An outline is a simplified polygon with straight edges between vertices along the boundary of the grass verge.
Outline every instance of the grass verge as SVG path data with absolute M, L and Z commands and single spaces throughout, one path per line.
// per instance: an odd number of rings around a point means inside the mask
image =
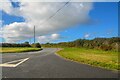
M 57 52 L 57 54 L 58 54 L 63 57 L 67 59 L 68 59 L 79 62 L 87 64 L 94 66 L 100 67 L 112 70 L 120 70 L 120 68 L 117 66 L 120 66 L 118 60 L 118 52 L 110 51 L 106 51 L 91 49 L 77 48 L 65 48 L 62 50 Z
M 0 49 L 0 53 L 14 53 L 25 52 L 36 51 L 43 50 L 41 48 L 37 48 L 25 47 L 1 47 Z

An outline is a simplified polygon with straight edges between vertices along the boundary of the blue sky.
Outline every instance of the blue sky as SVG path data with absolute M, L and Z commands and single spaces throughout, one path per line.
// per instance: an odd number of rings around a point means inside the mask
M 94 39 L 96 37 L 104 37 L 108 38 L 113 37 L 117 37 L 118 35 L 118 3 L 108 2 L 96 2 L 98 3 L 94 3 L 94 9 L 90 12 L 90 16 L 93 21 L 93 23 L 85 25 L 79 25 L 73 28 L 70 28 L 64 31 L 62 31 L 59 33 L 66 37 L 66 36 L 68 37 L 62 40 L 57 41 L 57 42 L 61 41 L 65 42 L 63 41 L 70 41 L 75 40 L 81 38 L 83 39 L 86 34 L 89 34 L 89 37 L 86 39 Z
M 93 3 L 93 9 L 90 11 L 89 15 L 90 19 L 90 23 L 88 24 L 75 25 L 74 27 L 71 27 L 63 29 L 59 31 L 57 31 L 57 35 L 58 33 L 61 37 L 58 39 L 57 39 L 49 42 L 61 42 L 72 41 L 80 38 L 93 39 L 96 37 L 107 37 L 105 38 L 113 37 L 117 37 L 118 35 L 118 3 L 112 2 L 95 2 L 97 3 Z M 3 11 L 0 11 L 1 14 L 2 12 L 2 16 L 3 26 L 6 25 L 8 25 L 14 22 L 25 22 L 25 19 L 22 17 L 8 14 Z M 33 42 L 33 38 L 30 39 L 32 40 L 28 39 L 17 41 L 20 42 L 29 41 Z M 15 7 L 19 7 L 17 2 L 16 5 L 14 2 L 13 6 Z M 3 41 L 4 43 L 4 38 Z M 0 41 L 1 43 L 1 39 Z

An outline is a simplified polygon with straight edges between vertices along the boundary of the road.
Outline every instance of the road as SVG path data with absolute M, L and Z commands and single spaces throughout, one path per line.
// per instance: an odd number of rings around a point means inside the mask
M 9 62 L 11 62 L 7 64 L 16 64 L 18 63 L 18 65 L 14 66 L 7 65 L 9 66 L 5 67 L 5 64 L 2 68 L 2 77 L 5 78 L 117 78 L 118 76 L 117 72 L 116 71 L 112 71 L 95 67 L 94 67 L 87 65 L 79 63 L 74 62 L 67 60 L 64 59 L 55 54 L 55 52 L 58 50 L 55 48 L 45 48 L 41 51 L 34 52 L 16 53 L 12 53 L 4 54 L 2 55 L 2 59 L 3 63 Z M 18 62 L 16 62 L 17 60 Z

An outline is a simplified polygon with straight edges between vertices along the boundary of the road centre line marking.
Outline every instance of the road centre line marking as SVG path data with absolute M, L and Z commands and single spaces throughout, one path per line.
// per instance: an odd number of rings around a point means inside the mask
M 12 61 L 1 64 L 0 63 L 0 67 L 16 67 L 29 59 L 30 58 L 26 58 L 24 59 L 23 59 Z M 16 64 L 11 64 L 15 62 L 19 62 Z

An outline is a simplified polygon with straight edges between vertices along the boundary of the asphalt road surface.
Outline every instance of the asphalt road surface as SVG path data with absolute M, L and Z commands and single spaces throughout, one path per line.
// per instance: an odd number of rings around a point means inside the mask
M 79 63 L 74 62 L 67 60 L 64 59 L 55 54 L 55 52 L 58 50 L 55 48 L 45 48 L 41 51 L 34 52 L 16 53 L 11 53 L 3 54 L 2 57 L 3 64 L 1 65 L 2 67 L 2 77 L 5 78 L 117 78 L 118 76 L 118 75 L 117 71 L 112 71 L 95 67 L 94 67 L 87 65 Z

